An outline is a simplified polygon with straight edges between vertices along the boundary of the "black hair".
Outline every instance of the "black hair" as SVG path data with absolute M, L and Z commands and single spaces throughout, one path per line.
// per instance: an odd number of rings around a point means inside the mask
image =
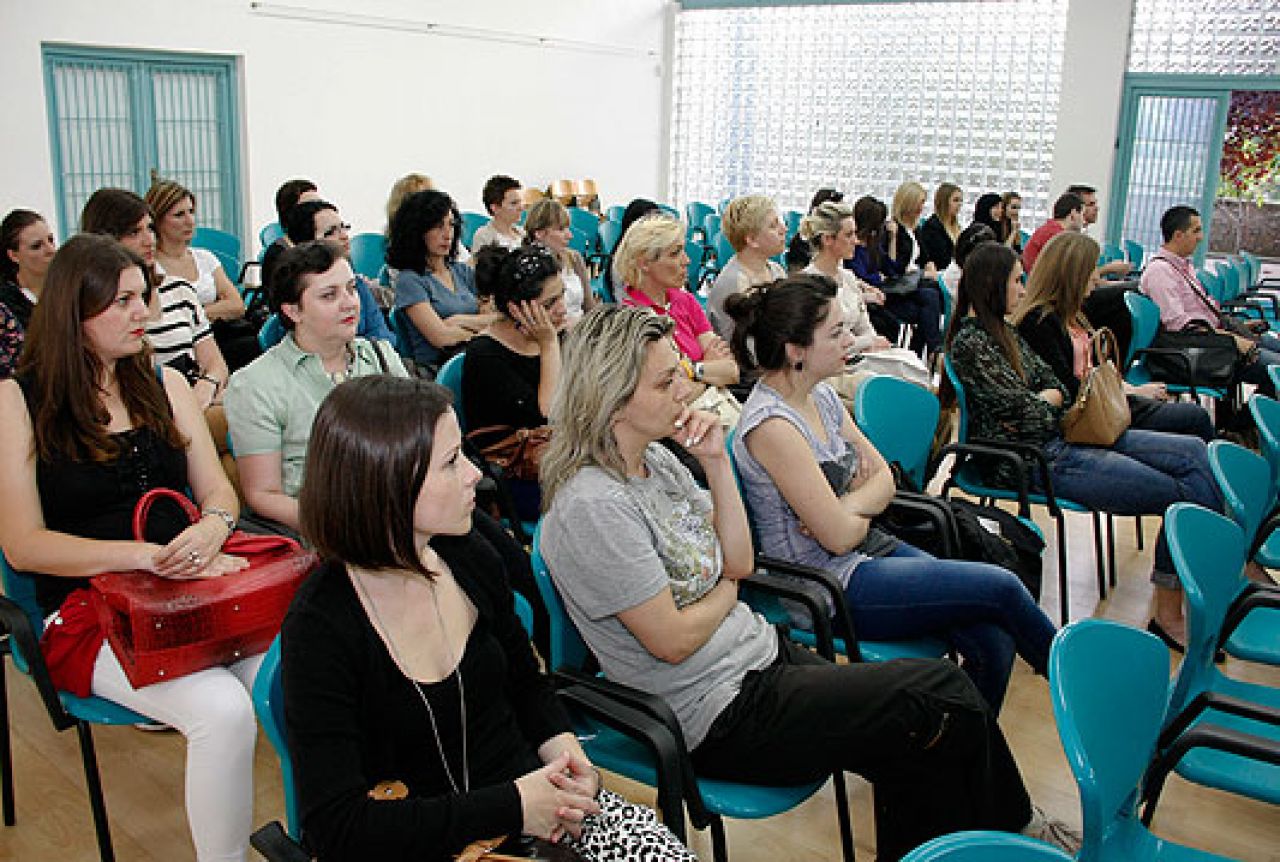
M 1176 205 L 1166 211 L 1162 216 L 1160 222 L 1161 233 L 1165 243 L 1171 241 L 1176 233 L 1190 228 L 1192 217 L 1199 216 L 1199 212 L 1190 206 L 1182 205 Z
M 389 238 L 386 256 L 386 264 L 395 269 L 406 269 L 420 274 L 425 273 L 428 263 L 428 255 L 425 238 L 427 232 L 444 224 L 446 220 L 451 220 L 455 229 L 446 260 L 451 261 L 456 260 L 460 238 L 461 216 L 452 198 L 446 193 L 436 190 L 424 190 L 413 194 L 406 198 L 394 215 L 389 226 Z
M 865 196 L 856 200 L 853 211 L 856 233 L 860 241 L 868 251 L 872 268 L 878 270 L 880 266 L 881 250 L 881 240 L 889 210 L 883 202 L 871 196 Z
M 340 247 L 333 243 L 322 241 L 310 241 L 293 246 L 282 252 L 274 268 L 268 299 L 271 310 L 277 314 L 280 323 L 287 330 L 294 329 L 294 321 L 282 311 L 283 304 L 297 304 L 305 287 L 304 276 L 326 273 L 337 261 L 344 259 Z
M 508 191 L 521 189 L 522 187 L 519 181 L 509 176 L 503 175 L 495 175 L 487 180 L 482 189 L 482 202 L 491 217 L 493 213 L 493 208 L 501 203 Z
M 275 206 L 278 222 L 283 227 L 286 220 L 288 211 L 297 204 L 300 197 L 307 192 L 318 191 L 317 185 L 310 180 L 298 178 L 287 181 L 280 186 L 275 197 Z
M 992 218 L 991 212 L 994 207 L 1002 204 L 1002 197 L 995 193 L 986 193 L 981 195 L 975 204 L 972 224 L 982 224 L 991 228 L 995 236 L 999 237 L 1002 231 L 1001 223 Z
M 492 296 L 496 309 L 508 315 L 508 304 L 537 300 L 547 279 L 558 276 L 561 267 L 554 254 L 545 246 L 538 242 L 509 250 L 498 245 L 487 246 L 477 251 L 474 262 L 477 292 L 481 296 Z
M 788 364 L 786 344 L 808 347 L 813 343 L 814 333 L 837 297 L 837 287 L 834 281 L 822 275 L 798 274 L 728 297 L 725 304 L 726 311 L 735 322 L 731 344 L 736 360 L 745 369 L 759 368 L 768 371 L 780 370 Z
M 989 224 L 976 220 L 961 232 L 956 241 L 954 251 L 954 259 L 957 265 L 963 269 L 966 260 L 971 252 L 981 243 L 996 241 L 998 234 Z
M 833 188 L 824 187 L 817 190 L 814 195 L 809 206 L 808 212 L 812 212 L 823 203 L 828 202 L 839 203 L 843 201 L 844 197 L 843 192 Z
M 993 338 L 1019 376 L 1024 376 L 1018 345 L 1005 318 L 1012 309 L 1007 307 L 1007 289 L 1009 278 L 1018 260 L 1016 253 L 1005 245 L 993 241 L 977 244 L 969 254 L 957 288 L 956 305 L 945 341 L 948 350 L 960 323 L 971 313 L 981 328 Z
M 1097 190 L 1091 186 L 1083 184 L 1072 184 L 1065 190 L 1069 193 L 1075 194 L 1083 199 L 1084 195 L 1096 194 Z
M 1052 217 L 1057 220 L 1065 219 L 1073 212 L 1083 209 L 1084 205 L 1082 198 L 1077 194 L 1070 192 L 1066 192 L 1055 201 L 1052 212 Z
M 317 239 L 315 231 L 315 216 L 320 212 L 327 210 L 337 211 L 336 205 L 317 199 L 296 204 L 286 212 L 285 221 L 281 223 L 291 243 L 298 244 Z

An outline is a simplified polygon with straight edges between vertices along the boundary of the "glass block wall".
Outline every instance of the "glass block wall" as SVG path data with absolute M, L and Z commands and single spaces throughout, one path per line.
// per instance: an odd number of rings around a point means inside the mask
M 942 181 L 956 182 L 965 190 L 964 222 L 981 192 L 1017 190 L 1024 198 L 1023 224 L 1038 224 L 1047 216 L 1068 0 L 979 0 L 975 2 L 891 2 L 839 5 L 692 10 L 678 14 L 673 100 L 671 199 L 681 205 L 695 199 L 711 203 L 745 193 L 769 193 L 783 209 L 804 210 L 817 187 L 836 186 L 851 198 L 870 193 L 888 202 L 899 183 L 912 178 L 927 187 L 931 212 L 932 190 Z
M 1269 0 L 1136 0 L 1128 67 L 1130 72 L 1178 74 L 1244 75 L 1274 75 L 1280 70 L 1280 2 Z

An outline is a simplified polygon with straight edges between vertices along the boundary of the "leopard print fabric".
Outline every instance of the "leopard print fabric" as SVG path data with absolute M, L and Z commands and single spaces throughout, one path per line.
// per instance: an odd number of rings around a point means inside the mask
M 597 797 L 602 812 L 585 818 L 580 838 L 575 842 L 575 848 L 587 862 L 697 862 L 697 857 L 683 845 L 667 827 L 659 822 L 654 811 L 649 807 L 633 804 L 607 790 L 601 789 Z

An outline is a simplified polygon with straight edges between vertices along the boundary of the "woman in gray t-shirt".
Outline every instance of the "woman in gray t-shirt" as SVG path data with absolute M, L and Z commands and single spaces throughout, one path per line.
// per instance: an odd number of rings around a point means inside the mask
M 587 314 L 567 338 L 563 384 L 552 405 L 551 422 L 556 431 L 541 466 L 545 508 L 540 545 L 569 615 L 609 678 L 663 697 L 676 714 L 700 775 L 762 784 L 801 784 L 843 769 L 859 773 L 877 785 L 877 857 L 893 860 L 933 836 L 963 829 L 1019 830 L 1039 822 L 998 725 L 973 684 L 955 665 L 941 659 L 834 665 L 783 639 L 738 598 L 739 583 L 755 569 L 751 536 L 717 419 L 686 407 L 690 389 L 670 337 L 671 321 L 644 309 L 606 305 Z M 657 442 L 673 436 L 704 468 L 710 491 L 700 491 L 684 467 Z

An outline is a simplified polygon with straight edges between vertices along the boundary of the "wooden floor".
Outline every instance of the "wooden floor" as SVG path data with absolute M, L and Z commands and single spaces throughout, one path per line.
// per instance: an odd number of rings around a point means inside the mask
M 0 860 L 87 862 L 98 858 L 74 732 L 55 733 L 28 679 L 8 673 L 19 821 L 14 827 L 0 828 Z M 186 860 L 194 857 L 183 809 L 184 739 L 175 733 L 143 733 L 130 728 L 99 728 L 95 732 L 116 850 L 119 860 Z M 1238 859 L 1280 862 L 1280 809 L 1194 786 L 1173 777 L 1160 806 L 1154 829 L 1162 836 Z M 1050 812 L 1078 826 L 1080 819 L 1078 796 L 1057 738 L 1045 681 L 1018 664 L 1001 720 L 1034 799 Z M 1136 551 L 1132 518 L 1118 522 L 1117 553 L 1120 584 L 1107 601 L 1098 605 L 1087 516 L 1070 516 L 1072 618 L 1099 616 L 1142 625 L 1147 618 L 1150 589 L 1148 582 L 1155 518 L 1143 519 L 1148 535 L 1145 552 Z M 736 862 L 775 862 L 779 860 L 839 860 L 841 855 L 830 787 L 796 810 L 768 821 L 727 823 L 731 857 Z M 283 817 L 282 791 L 274 755 L 264 736 L 259 741 L 255 773 L 255 824 Z M 852 807 L 860 859 L 873 859 L 868 787 L 851 775 Z M 1228 671 L 1248 680 L 1280 686 L 1280 670 L 1258 667 L 1231 660 Z M 1044 607 L 1057 619 L 1056 579 L 1051 548 L 1046 555 Z M 652 801 L 648 790 L 609 776 L 608 785 L 638 801 Z M 690 842 L 701 859 L 711 860 L 709 836 L 694 834 Z

